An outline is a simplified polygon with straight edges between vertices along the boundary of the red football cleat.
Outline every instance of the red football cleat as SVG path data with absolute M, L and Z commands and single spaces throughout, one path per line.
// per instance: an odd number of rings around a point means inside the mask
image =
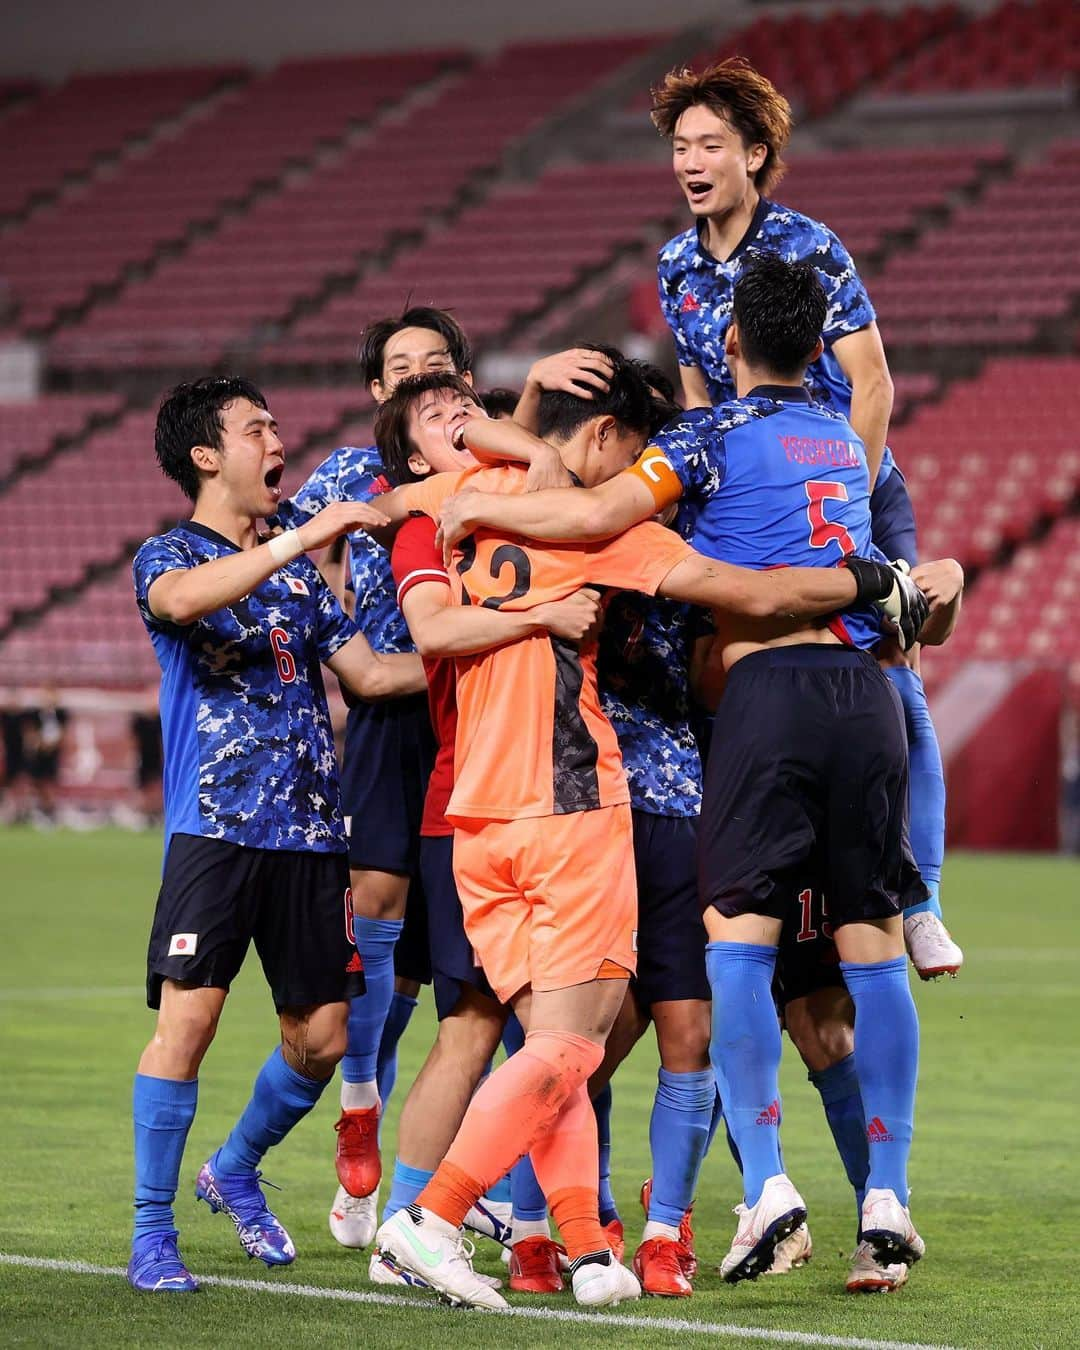
M 683 1216 L 679 1226 L 679 1245 L 681 1249 L 680 1257 L 684 1274 L 688 1280 L 692 1280 L 698 1272 L 698 1264 L 694 1243 L 694 1233 L 691 1222 L 694 1205 L 692 1203 Z M 641 1204 L 647 1221 L 651 1196 L 652 1179 L 648 1178 L 642 1185 L 640 1195 Z
M 645 1294 L 666 1297 L 689 1297 L 692 1293 L 692 1287 L 683 1270 L 683 1252 L 681 1243 L 667 1238 L 656 1238 L 643 1242 L 638 1248 L 633 1260 L 633 1271 L 638 1276 Z
M 540 1234 L 524 1238 L 512 1246 L 509 1268 L 509 1288 L 518 1292 L 545 1294 L 560 1293 L 564 1287 L 560 1272 L 559 1247 L 554 1241 Z
M 363 1198 L 373 1193 L 379 1185 L 381 1178 L 381 1163 L 378 1147 L 379 1108 L 375 1106 L 361 1110 L 344 1110 L 334 1127 L 338 1134 L 335 1162 L 339 1182 L 349 1194 L 357 1198 Z
M 607 1224 L 602 1226 L 608 1242 L 617 1262 L 622 1263 L 625 1248 L 624 1229 L 621 1219 L 617 1218 L 612 1220 Z

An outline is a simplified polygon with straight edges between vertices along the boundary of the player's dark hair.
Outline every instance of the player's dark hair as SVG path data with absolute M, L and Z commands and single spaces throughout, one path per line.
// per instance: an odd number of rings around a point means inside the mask
M 544 439 L 552 439 L 561 443 L 567 441 L 587 422 L 599 416 L 610 416 L 625 430 L 651 434 L 654 414 L 653 399 L 646 381 L 630 360 L 617 348 L 595 343 L 579 343 L 578 346 L 601 353 L 611 361 L 613 371 L 607 392 L 590 388 L 590 396 L 579 396 L 563 390 L 545 390 L 541 395 L 538 412 L 538 435 Z
M 506 387 L 495 387 L 489 390 L 481 392 L 479 396 L 480 400 L 490 417 L 494 418 L 503 417 L 512 417 L 520 399 L 520 393 Z
M 391 395 L 377 409 L 374 427 L 375 441 L 386 477 L 394 486 L 421 480 L 423 476 L 415 473 L 407 461 L 418 450 L 409 434 L 410 410 L 419 399 L 432 391 L 445 390 L 462 394 L 481 407 L 479 395 L 461 376 L 451 372 L 432 372 L 406 378 L 398 384 Z
M 675 403 L 675 387 L 673 382 L 661 368 L 648 360 L 637 358 L 630 358 L 629 363 L 642 377 L 655 396 L 671 403 Z
M 437 333 L 445 339 L 454 370 L 459 374 L 471 370 L 473 357 L 471 346 L 462 328 L 447 311 L 427 306 L 407 306 L 399 317 L 387 317 L 368 324 L 361 335 L 358 358 L 364 383 L 369 389 L 375 379 L 384 380 L 383 368 L 385 348 L 389 339 L 402 330 L 412 327 L 429 330 Z
M 742 357 L 750 365 L 789 378 L 801 375 L 823 330 L 828 308 L 824 289 L 814 266 L 806 261 L 788 262 L 776 255 L 763 255 L 744 271 L 734 286 L 732 320 L 737 326 Z
M 246 399 L 265 411 L 268 406 L 265 396 L 255 384 L 241 377 L 205 377 L 192 383 L 180 383 L 165 395 L 159 408 L 155 429 L 155 451 L 158 462 L 165 475 L 177 483 L 191 501 L 196 502 L 200 488 L 200 474 L 191 457 L 191 449 L 200 445 L 221 450 L 223 425 L 222 411 L 236 399 Z
M 633 358 L 628 362 L 642 377 L 649 389 L 653 404 L 652 424 L 649 429 L 649 437 L 655 436 L 669 422 L 680 415 L 683 410 L 675 400 L 674 384 L 668 376 L 656 365 L 644 359 Z
M 792 128 L 791 108 L 788 102 L 770 81 L 743 58 L 736 56 L 712 65 L 699 73 L 687 67 L 673 69 L 651 90 L 653 101 L 651 119 L 661 135 L 672 140 L 680 117 L 691 107 L 704 106 L 729 123 L 739 135 L 746 148 L 762 143 L 766 148 L 766 157 L 754 177 L 755 185 L 761 194 L 767 194 L 778 185 L 786 170 L 781 155 L 789 140 Z

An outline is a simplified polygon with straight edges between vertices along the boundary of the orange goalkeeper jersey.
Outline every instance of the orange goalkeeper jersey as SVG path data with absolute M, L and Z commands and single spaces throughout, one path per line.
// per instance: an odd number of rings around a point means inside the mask
M 455 785 L 447 813 L 448 819 L 506 820 L 590 810 L 629 801 L 616 735 L 601 710 L 596 684 L 595 647 L 580 648 L 543 632 L 476 656 L 457 658 L 458 725 L 455 746 Z M 654 593 L 672 568 L 693 554 L 688 545 L 671 530 L 649 522 L 602 543 L 543 543 L 481 529 L 459 542 L 449 576 L 457 602 L 518 611 L 563 598 L 586 585 Z M 437 518 L 442 501 L 466 485 L 487 491 L 517 493 L 525 491 L 526 470 L 512 464 L 436 476 L 407 488 L 409 508 Z

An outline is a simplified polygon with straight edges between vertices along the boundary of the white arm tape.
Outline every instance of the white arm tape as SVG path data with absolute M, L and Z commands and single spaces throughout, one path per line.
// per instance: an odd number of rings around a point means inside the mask
M 271 556 L 278 565 L 282 565 L 296 558 L 303 550 L 298 529 L 294 528 L 272 537 L 268 542 L 268 546 Z

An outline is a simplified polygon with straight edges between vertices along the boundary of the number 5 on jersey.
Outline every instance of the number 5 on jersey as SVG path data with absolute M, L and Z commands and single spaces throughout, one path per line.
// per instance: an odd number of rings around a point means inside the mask
M 807 516 L 811 528 L 809 542 L 812 548 L 820 549 L 835 541 L 839 546 L 843 556 L 856 553 L 855 542 L 844 526 L 838 523 L 827 521 L 825 517 L 825 502 L 831 500 L 848 502 L 848 494 L 846 484 L 836 481 L 810 481 L 805 483 L 805 489 L 808 499 Z

